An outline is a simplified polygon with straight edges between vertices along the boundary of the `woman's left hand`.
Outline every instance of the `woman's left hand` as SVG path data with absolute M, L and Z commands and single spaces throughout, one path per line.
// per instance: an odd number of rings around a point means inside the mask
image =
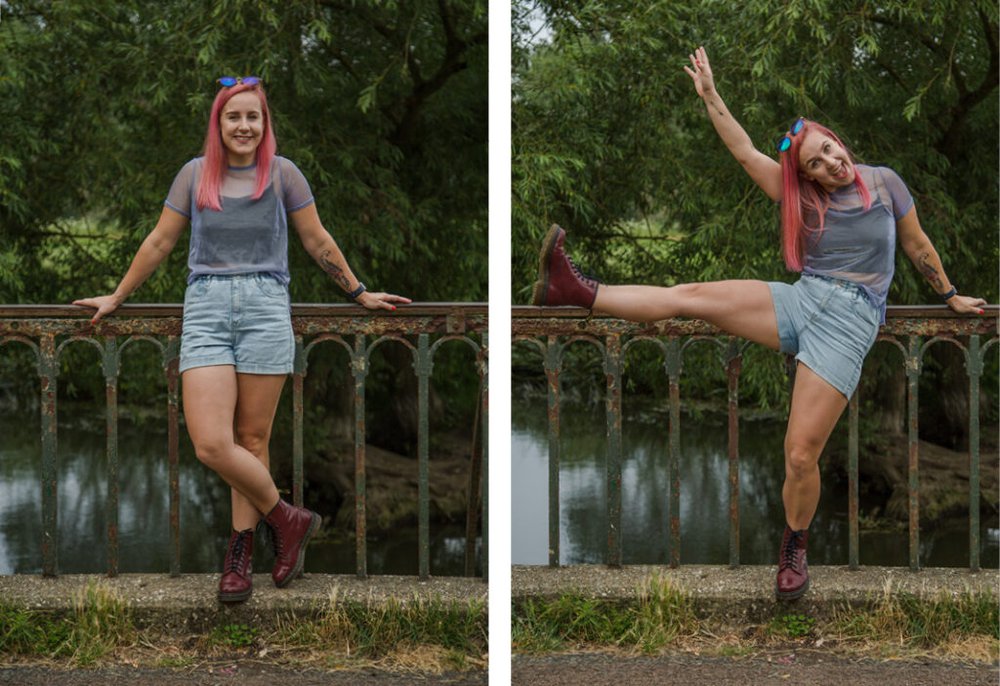
M 395 303 L 407 304 L 412 302 L 411 299 L 401 296 L 387 293 L 366 291 L 357 297 L 356 302 L 362 305 L 368 309 L 379 309 L 396 310 Z
M 970 314 L 984 314 L 982 306 L 987 304 L 984 299 L 960 295 L 956 295 L 946 301 L 949 307 L 956 312 Z

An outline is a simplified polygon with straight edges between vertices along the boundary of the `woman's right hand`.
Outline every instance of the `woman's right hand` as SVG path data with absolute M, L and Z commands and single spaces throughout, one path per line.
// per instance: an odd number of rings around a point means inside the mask
M 703 46 L 696 49 L 695 53 L 689 56 L 692 65 L 691 69 L 685 65 L 684 70 L 693 80 L 698 96 L 703 99 L 715 91 L 714 80 L 707 54 Z
M 120 305 L 124 299 L 112 294 L 90 298 L 75 300 L 72 304 L 80 306 L 93 308 L 97 310 L 91 320 L 91 324 L 96 324 L 100 319 L 116 310 Z

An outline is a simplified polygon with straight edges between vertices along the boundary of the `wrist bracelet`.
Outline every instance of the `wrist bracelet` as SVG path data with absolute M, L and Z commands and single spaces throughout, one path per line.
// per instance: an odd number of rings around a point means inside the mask
M 941 295 L 942 300 L 947 301 L 952 297 L 957 294 L 957 288 L 953 286 L 950 290 L 945 293 Z
M 366 292 L 366 288 L 364 284 L 359 280 L 357 288 L 349 293 L 348 296 L 350 299 L 355 300 L 362 294 Z

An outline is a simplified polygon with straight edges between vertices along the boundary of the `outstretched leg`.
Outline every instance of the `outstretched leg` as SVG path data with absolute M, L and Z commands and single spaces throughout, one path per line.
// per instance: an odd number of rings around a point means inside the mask
M 779 336 L 771 291 L 766 282 L 753 280 L 732 280 L 726 281 L 684 284 L 671 287 L 641 286 L 598 286 L 593 309 L 617 317 L 634 321 L 656 321 L 678 316 L 704 320 L 729 333 L 775 349 L 779 349 Z
M 727 281 L 687 284 L 670 287 L 642 286 L 606 286 L 582 274 L 566 253 L 564 247 L 566 232 L 554 224 L 544 237 L 539 256 L 539 277 L 534 286 L 532 300 L 534 305 L 545 306 L 571 305 L 595 310 L 620 318 L 635 321 L 654 321 L 680 316 L 705 320 L 725 331 L 777 350 L 780 342 L 770 287 L 764 281 Z

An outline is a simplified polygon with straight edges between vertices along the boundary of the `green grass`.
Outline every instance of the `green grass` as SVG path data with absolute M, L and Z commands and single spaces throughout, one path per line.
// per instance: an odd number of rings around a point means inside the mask
M 796 639 L 804 637 L 810 634 L 816 624 L 816 619 L 802 614 L 786 614 L 777 616 L 769 623 L 768 632 L 770 634 L 792 639 Z
M 134 644 L 138 636 L 126 604 L 120 597 L 102 585 L 90 583 L 75 596 L 73 613 L 60 618 L 43 612 L 0 606 L 0 653 L 66 658 L 78 665 L 89 665 L 120 646 Z
M 1000 606 L 995 594 L 963 594 L 954 597 L 944 594 L 930 600 L 903 593 L 891 593 L 887 591 L 869 610 L 841 610 L 835 616 L 830 628 L 843 636 L 878 641 L 889 641 L 921 648 L 928 648 L 964 638 L 976 636 L 1000 637 Z
M 655 652 L 681 635 L 694 633 L 697 626 L 691 598 L 678 590 L 667 580 L 655 576 L 640 591 L 637 603 L 630 605 L 615 603 L 570 593 L 552 601 L 527 601 L 515 608 L 512 617 L 512 639 L 515 649 L 524 652 L 546 652 L 587 645 L 630 647 L 648 653 Z

